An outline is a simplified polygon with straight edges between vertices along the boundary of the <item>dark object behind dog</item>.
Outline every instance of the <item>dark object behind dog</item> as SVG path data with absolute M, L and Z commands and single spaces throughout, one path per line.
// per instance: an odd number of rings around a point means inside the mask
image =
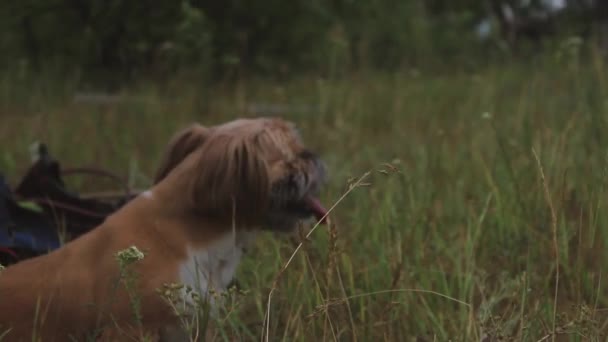
M 89 173 L 110 177 L 120 181 L 120 178 L 106 171 L 90 168 L 71 169 L 62 170 L 58 161 L 51 157 L 46 146 L 40 143 L 37 148 L 37 158 L 15 189 L 11 190 L 4 176 L 0 173 L 0 264 L 7 266 L 28 258 L 43 254 L 60 247 L 62 241 L 66 242 L 87 232 L 104 221 L 106 217 L 134 197 L 126 185 L 124 194 L 110 200 L 82 198 L 78 194 L 68 191 L 62 176 L 75 173 Z

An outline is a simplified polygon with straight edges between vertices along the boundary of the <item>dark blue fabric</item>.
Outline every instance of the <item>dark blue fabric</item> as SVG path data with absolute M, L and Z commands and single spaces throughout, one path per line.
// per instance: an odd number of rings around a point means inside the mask
M 3 175 L 0 173 L 0 246 L 11 248 L 28 249 L 36 252 L 45 253 L 60 246 L 60 240 L 54 228 L 42 214 L 29 209 L 21 207 L 12 199 L 11 191 Z

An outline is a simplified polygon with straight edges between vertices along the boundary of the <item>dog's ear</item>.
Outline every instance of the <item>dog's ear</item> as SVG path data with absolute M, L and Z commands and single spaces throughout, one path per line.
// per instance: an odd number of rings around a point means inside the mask
M 195 123 L 184 129 L 172 137 L 167 148 L 161 158 L 159 166 L 154 177 L 154 184 L 156 184 L 166 177 L 169 173 L 191 153 L 204 143 L 210 133 L 210 129 Z
M 191 175 L 192 183 L 190 187 L 192 194 L 193 206 L 224 219 L 231 218 L 239 221 L 255 219 L 267 208 L 269 202 L 270 188 L 269 170 L 257 140 L 255 136 L 240 136 L 224 134 L 217 134 L 210 137 L 201 149 L 197 151 L 195 172 Z

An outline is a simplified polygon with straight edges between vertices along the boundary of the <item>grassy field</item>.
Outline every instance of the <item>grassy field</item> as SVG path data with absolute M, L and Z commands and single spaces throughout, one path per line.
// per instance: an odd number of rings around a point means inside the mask
M 475 72 L 456 72 L 438 75 L 412 70 L 391 74 L 355 74 L 343 79 L 303 79 L 286 82 L 254 81 L 208 90 L 175 82 L 162 86 L 139 86 L 124 92 L 123 101 L 100 104 L 73 102 L 70 86 L 42 82 L 24 82 L 12 77 L 1 84 L 0 123 L 0 167 L 14 184 L 29 164 L 27 148 L 33 140 L 45 141 L 65 165 L 98 165 L 128 176 L 134 187 L 147 188 L 160 154 L 172 133 L 192 121 L 213 124 L 243 116 L 264 115 L 276 110 L 300 126 L 307 142 L 325 158 L 332 178 L 322 198 L 328 207 L 339 200 L 356 178 L 366 176 L 333 210 L 334 228 L 318 227 L 277 279 L 298 244 L 292 240 L 278 240 L 269 234 L 262 237 L 241 266 L 237 277 L 247 292 L 218 320 L 227 339 L 283 341 L 476 341 L 520 340 L 525 341 L 605 341 L 608 331 L 608 293 L 605 285 L 608 260 L 608 216 L 604 212 L 607 199 L 608 143 L 606 132 L 608 108 L 608 81 L 605 64 L 596 57 L 581 62 L 569 61 L 495 67 Z M 81 182 L 78 189 L 94 189 L 101 185 Z M 270 326 L 264 327 L 265 315 L 270 314 Z

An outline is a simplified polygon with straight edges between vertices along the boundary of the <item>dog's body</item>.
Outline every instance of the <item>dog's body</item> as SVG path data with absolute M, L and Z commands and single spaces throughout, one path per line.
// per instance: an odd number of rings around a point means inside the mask
M 324 178 L 323 165 L 303 147 L 291 124 L 275 119 L 236 120 L 238 121 L 208 129 L 198 125 L 180 133 L 172 142 L 156 177 L 156 184 L 109 217 L 101 226 L 47 255 L 24 261 L 8 268 L 0 274 L 0 332 L 9 329 L 4 341 L 32 340 L 32 334 L 43 341 L 67 341 L 71 337 L 80 340 L 97 332 L 111 330 L 117 335 L 134 330 L 137 338 L 144 334 L 155 334 L 180 325 L 173 309 L 159 294 L 166 284 L 183 283 L 213 302 L 213 296 L 207 296 L 210 290 L 221 291 L 231 282 L 244 249 L 260 229 L 286 231 L 294 227 L 298 220 L 314 215 L 318 218 L 327 215 L 313 197 Z M 136 277 L 130 290 L 115 253 L 135 245 L 146 256 L 127 267 Z M 183 302 L 194 304 L 183 288 L 180 297 Z

